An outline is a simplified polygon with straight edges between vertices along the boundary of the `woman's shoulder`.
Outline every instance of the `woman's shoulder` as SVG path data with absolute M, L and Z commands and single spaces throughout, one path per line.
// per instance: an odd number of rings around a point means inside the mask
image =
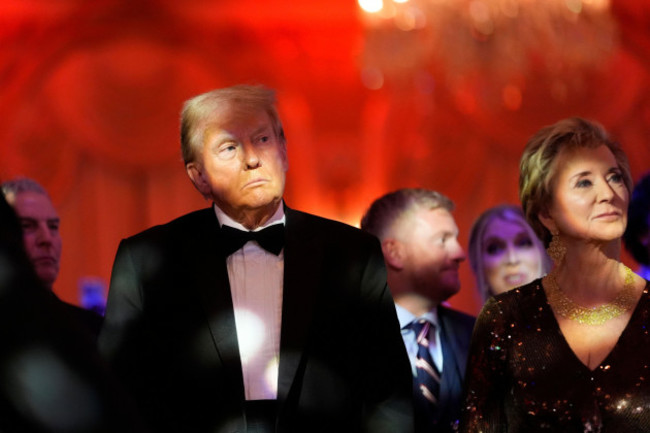
M 529 283 L 506 292 L 494 296 L 488 299 L 482 311 L 492 315 L 496 313 L 500 315 L 509 317 L 516 316 L 525 315 L 533 311 L 538 311 L 547 301 L 541 281 L 541 277 Z
M 650 319 L 650 280 L 643 279 L 645 280 L 645 284 L 642 291 L 639 301 L 640 308 L 642 312 L 647 319 Z
M 497 303 L 504 304 L 514 303 L 516 304 L 534 299 L 545 298 L 544 290 L 542 284 L 542 279 L 538 278 L 525 285 L 521 286 L 500 294 L 494 296 L 494 298 Z

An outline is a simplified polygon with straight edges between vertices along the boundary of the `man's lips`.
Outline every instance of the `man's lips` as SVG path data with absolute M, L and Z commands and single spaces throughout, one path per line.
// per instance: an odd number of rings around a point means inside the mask
M 256 178 L 258 179 L 254 179 L 248 182 L 244 185 L 244 188 L 251 187 L 259 186 L 260 185 L 269 182 L 269 180 L 264 178 Z
M 33 262 L 36 264 L 54 265 L 58 262 L 57 261 L 54 257 L 46 256 L 42 256 L 33 259 Z

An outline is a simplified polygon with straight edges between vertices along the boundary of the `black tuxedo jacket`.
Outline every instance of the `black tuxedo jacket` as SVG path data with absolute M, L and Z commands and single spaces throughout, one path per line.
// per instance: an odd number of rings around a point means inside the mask
M 185 215 L 167 224 L 154 227 L 121 242 L 114 263 L 104 324 L 99 339 L 100 350 L 133 394 L 144 416 L 155 432 L 256 432 L 247 422 L 240 358 L 225 255 L 220 250 L 220 229 L 213 209 L 209 208 Z M 273 432 L 411 432 L 413 428 L 410 366 L 402 341 L 394 307 L 387 284 L 383 259 L 378 241 L 373 237 L 346 225 L 285 208 L 286 226 L 284 256 L 285 262 L 277 411 Z

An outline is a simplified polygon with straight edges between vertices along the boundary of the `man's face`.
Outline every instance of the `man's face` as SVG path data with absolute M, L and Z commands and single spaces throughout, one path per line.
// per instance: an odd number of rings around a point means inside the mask
M 285 182 L 285 175 L 288 167 L 285 144 L 279 138 L 274 130 L 270 117 L 266 111 L 262 110 L 246 113 L 231 106 L 226 106 L 217 112 L 205 130 L 202 147 L 196 161 L 187 165 L 188 173 L 199 190 L 206 196 L 212 198 L 217 205 L 232 218 L 243 223 L 247 220 L 247 214 L 267 214 L 269 218 L 276 209 L 282 198 Z
M 60 219 L 50 200 L 45 194 L 29 191 L 25 191 L 8 198 L 9 203 L 13 206 L 22 226 L 24 246 L 38 276 L 50 289 L 58 276 L 61 255 L 62 245 L 59 229 Z
M 438 302 L 442 302 L 458 292 L 460 288 L 460 282 L 458 270 L 460 262 L 465 259 L 465 254 L 458 241 L 458 229 L 452 216 L 447 210 L 440 208 L 435 209 L 420 209 L 414 212 L 405 222 L 400 240 L 404 247 L 403 271 L 404 277 L 409 279 L 412 290 L 417 293 L 427 298 Z

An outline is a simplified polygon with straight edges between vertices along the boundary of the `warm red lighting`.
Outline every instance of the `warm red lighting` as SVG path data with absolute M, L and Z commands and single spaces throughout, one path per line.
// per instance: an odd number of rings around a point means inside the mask
M 519 87 L 515 85 L 509 84 L 503 89 L 502 96 L 503 102 L 506 108 L 510 110 L 514 111 L 518 110 L 521 106 L 522 102 L 522 93 Z

